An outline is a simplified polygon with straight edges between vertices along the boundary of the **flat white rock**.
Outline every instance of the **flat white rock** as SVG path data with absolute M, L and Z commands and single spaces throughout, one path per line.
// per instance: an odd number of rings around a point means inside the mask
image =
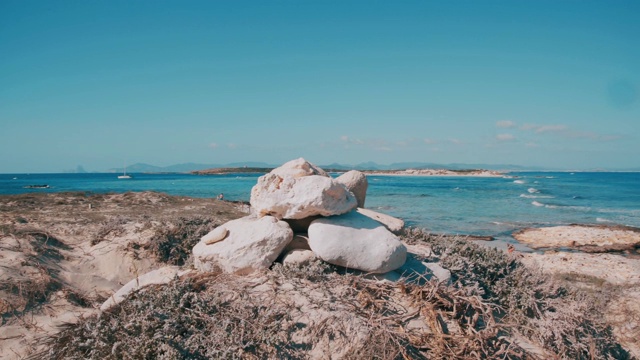
M 373 211 L 373 210 L 362 208 L 358 208 L 357 212 L 370 218 L 377 221 L 385 226 L 389 230 L 393 233 L 397 234 L 401 233 L 405 225 L 404 221 L 398 218 L 385 214 Z
M 223 241 L 208 245 L 202 240 L 193 248 L 194 262 L 195 269 L 202 271 L 214 271 L 219 270 L 227 273 L 246 274 L 259 270 L 268 268 L 292 239 L 294 234 L 287 223 L 270 216 L 266 216 L 261 218 L 245 217 L 228 222 L 223 225 L 228 231 L 227 238 Z
M 398 237 L 393 234 L 378 222 L 357 212 L 351 212 L 344 215 L 318 219 L 311 222 L 308 233 L 310 249 L 321 259 L 332 264 L 373 273 L 385 273 L 401 267 L 405 262 L 407 254 L 407 249 L 400 241 Z
M 136 278 L 130 281 L 121 288 L 101 305 L 100 310 L 104 311 L 119 303 L 126 298 L 127 295 L 136 290 L 143 287 L 154 284 L 166 284 L 173 280 L 176 276 L 180 276 L 189 272 L 189 270 L 181 271 L 179 267 L 175 266 L 167 266 L 147 273 Z

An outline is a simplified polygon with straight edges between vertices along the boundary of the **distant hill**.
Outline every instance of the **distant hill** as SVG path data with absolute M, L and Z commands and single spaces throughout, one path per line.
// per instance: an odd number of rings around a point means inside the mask
M 235 162 L 237 163 L 221 164 L 211 164 L 189 163 L 177 164 L 163 167 L 142 163 L 137 163 L 126 167 L 126 171 L 129 173 L 186 173 L 203 170 L 217 168 L 241 168 L 245 167 L 252 168 L 273 168 L 277 166 L 261 162 Z M 113 168 L 106 171 L 113 173 L 119 173 L 123 172 L 124 168 Z
M 394 170 L 417 169 L 441 169 L 456 170 L 479 169 L 498 171 L 537 171 L 552 170 L 563 171 L 558 169 L 515 165 L 509 164 L 470 164 L 460 163 L 442 164 L 426 162 L 399 162 L 386 165 L 373 162 L 363 162 L 356 165 L 335 163 L 320 165 L 323 169 L 334 171 L 363 170 Z M 233 162 L 235 163 L 219 164 L 185 163 L 161 167 L 144 163 L 137 163 L 126 167 L 127 173 L 187 173 L 206 170 L 217 169 L 232 169 L 237 168 L 264 169 L 275 168 L 281 164 L 271 164 L 263 162 Z M 113 173 L 119 173 L 123 172 L 123 168 L 113 168 L 106 171 Z M 640 169 L 633 169 L 637 171 Z

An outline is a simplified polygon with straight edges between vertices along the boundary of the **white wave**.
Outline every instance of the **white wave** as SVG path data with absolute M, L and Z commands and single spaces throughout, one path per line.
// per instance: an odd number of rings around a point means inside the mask
M 525 198 L 529 198 L 533 199 L 540 198 L 549 199 L 554 198 L 554 196 L 540 195 L 536 195 L 520 194 L 520 197 Z
M 556 177 L 553 176 L 546 176 L 547 179 L 552 179 Z
M 606 222 L 611 223 L 614 221 L 603 218 L 598 217 L 597 219 L 596 217 L 596 221 L 599 222 Z
M 531 204 L 535 206 L 540 207 L 545 206 L 545 205 L 536 201 L 533 201 Z
M 519 184 L 523 184 L 526 182 L 523 180 L 516 180 L 512 182 L 515 182 L 513 183 Z
M 539 193 L 539 190 L 534 188 L 529 188 L 527 191 L 532 194 L 535 193 Z

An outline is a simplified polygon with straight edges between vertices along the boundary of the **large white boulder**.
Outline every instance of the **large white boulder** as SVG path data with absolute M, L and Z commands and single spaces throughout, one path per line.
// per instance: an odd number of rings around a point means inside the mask
M 365 174 L 359 171 L 351 170 L 334 179 L 338 182 L 344 185 L 350 191 L 355 195 L 357 201 L 358 207 L 363 208 L 365 203 L 367 189 L 368 187 L 368 182 L 367 178 Z
M 299 158 L 290 161 L 284 164 L 279 167 L 272 170 L 271 173 L 279 176 L 283 178 L 286 177 L 292 177 L 296 178 L 305 176 L 316 175 L 327 177 L 330 177 L 324 170 L 313 164 L 307 161 L 303 158 Z
M 373 210 L 362 208 L 358 208 L 357 212 L 379 222 L 385 226 L 389 230 L 394 234 L 398 234 L 402 233 L 405 225 L 404 221 L 398 218 L 385 214 L 373 211 Z
M 344 215 L 314 220 L 309 227 L 308 234 L 309 245 L 312 251 L 321 259 L 332 264 L 373 273 L 384 273 L 397 269 L 405 263 L 407 252 L 406 247 L 400 242 L 399 238 L 386 229 L 383 225 L 372 219 L 356 212 L 351 212 Z
M 247 274 L 257 270 L 268 268 L 292 239 L 294 234 L 287 223 L 270 216 L 260 218 L 246 217 L 228 222 L 223 225 L 228 231 L 226 238 L 222 241 L 208 245 L 205 240 L 201 240 L 193 249 L 194 261 L 195 268 L 201 271 L 214 271 L 218 270 L 228 273 Z
M 287 167 L 290 162 L 259 178 L 257 184 L 252 188 L 250 202 L 255 212 L 259 216 L 271 215 L 280 219 L 301 219 L 317 215 L 328 216 L 346 213 L 357 206 L 357 202 L 353 194 L 347 190 L 345 186 L 325 175 L 305 174 L 317 172 L 314 165 L 304 162 L 302 168 L 296 167 Z M 308 166 L 310 171 L 304 171 Z M 293 160 L 297 162 L 303 159 Z

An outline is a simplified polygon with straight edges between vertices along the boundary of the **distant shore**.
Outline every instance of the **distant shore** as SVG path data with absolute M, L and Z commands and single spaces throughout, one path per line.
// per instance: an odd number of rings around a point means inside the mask
M 378 171 L 380 170 L 363 171 L 366 175 L 385 176 L 462 176 L 485 177 L 500 177 L 504 176 L 504 173 L 480 169 L 464 170 L 433 169 L 407 169 L 405 170 L 396 170 Z
M 400 170 L 358 170 L 368 175 L 383 176 L 464 176 L 487 177 L 501 177 L 505 175 L 502 172 L 479 169 L 449 170 L 450 169 L 404 169 Z M 215 168 L 202 170 L 192 171 L 191 174 L 202 175 L 219 175 L 235 173 L 267 173 L 274 169 L 270 168 L 257 168 L 244 167 L 240 168 Z M 338 169 L 326 169 L 327 172 L 334 173 L 343 173 L 350 170 Z

